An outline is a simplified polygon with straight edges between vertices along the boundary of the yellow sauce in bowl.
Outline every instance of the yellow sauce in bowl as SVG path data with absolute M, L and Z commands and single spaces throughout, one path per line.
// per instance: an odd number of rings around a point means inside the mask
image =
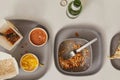
M 34 54 L 28 53 L 24 55 L 23 55 L 20 61 L 20 65 L 23 70 L 28 72 L 32 72 L 36 70 L 38 67 L 39 63 L 38 59 Z

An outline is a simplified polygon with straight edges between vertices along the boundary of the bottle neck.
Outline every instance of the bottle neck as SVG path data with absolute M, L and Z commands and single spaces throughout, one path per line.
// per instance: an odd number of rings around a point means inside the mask
M 77 7 L 74 5 L 74 1 L 71 5 L 71 8 L 76 11 L 78 11 L 81 7 L 81 5 Z
M 73 3 L 75 7 L 80 7 L 81 5 L 81 1 L 79 0 L 74 0 Z

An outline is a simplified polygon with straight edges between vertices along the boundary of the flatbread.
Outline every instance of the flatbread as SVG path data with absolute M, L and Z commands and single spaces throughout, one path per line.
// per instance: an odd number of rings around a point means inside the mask
M 0 52 L 0 80 L 3 79 L 7 79 L 11 78 L 15 76 L 19 73 L 18 69 L 18 65 L 15 59 L 16 58 L 14 58 L 10 55 L 6 53 L 2 52 Z
M 110 59 L 120 59 L 120 44 L 119 44 L 113 56 L 110 57 Z

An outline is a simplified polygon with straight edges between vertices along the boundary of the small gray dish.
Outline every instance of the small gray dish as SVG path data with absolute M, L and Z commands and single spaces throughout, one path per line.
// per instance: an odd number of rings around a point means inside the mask
M 54 46 L 54 59 L 56 67 L 60 73 L 61 72 L 63 74 L 73 76 L 86 76 L 94 74 L 98 72 L 101 68 L 103 64 L 104 57 L 103 48 L 103 44 L 101 35 L 99 31 L 99 30 L 92 28 L 95 26 L 89 25 L 69 25 L 71 26 L 67 26 L 63 28 L 56 34 Z M 61 69 L 59 65 L 58 57 L 59 47 L 62 42 L 67 39 L 69 39 L 70 38 L 81 38 L 86 40 L 89 41 L 95 38 L 99 39 L 95 42 L 95 43 L 91 45 L 92 53 L 91 57 L 92 63 L 89 68 L 84 71 L 78 72 L 68 72 Z
M 110 56 L 113 56 L 114 55 L 117 48 L 119 44 L 120 40 L 120 33 L 118 33 L 112 38 L 110 48 Z M 111 63 L 114 68 L 118 70 L 120 70 L 120 59 L 111 59 Z
M 88 43 L 88 41 L 84 39 L 78 38 L 68 38 L 70 39 L 66 39 L 60 44 L 59 48 L 59 52 L 61 52 L 63 48 L 64 53 L 62 54 L 67 53 L 71 51 L 74 50 L 74 46 L 75 44 L 83 46 L 81 45 L 83 45 L 87 43 Z M 92 64 L 92 49 L 91 45 L 85 48 L 87 49 L 89 54 L 88 55 L 90 56 L 85 56 L 83 55 L 87 55 L 86 54 L 82 52 L 81 54 L 86 58 L 85 59 L 85 65 L 82 67 L 75 68 L 75 70 L 65 70 L 60 67 L 60 64 L 58 61 L 59 65 L 59 66 L 58 66 L 61 71 L 65 73 L 67 73 L 71 72 L 75 74 L 76 72 L 80 72 L 85 71 L 88 69 L 89 69 L 89 68 Z M 57 57 L 58 59 L 58 56 Z

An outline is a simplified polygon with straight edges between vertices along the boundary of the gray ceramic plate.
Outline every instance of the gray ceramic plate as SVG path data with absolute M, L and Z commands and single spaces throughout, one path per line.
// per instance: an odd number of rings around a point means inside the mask
M 33 53 L 38 57 L 40 62 L 44 64 L 44 66 L 42 67 L 38 67 L 38 69 L 34 72 L 30 72 L 32 73 L 28 72 L 24 72 L 20 67 L 20 65 L 19 68 L 20 68 L 19 71 L 19 75 L 18 75 L 15 77 L 9 80 L 37 80 L 37 79 L 42 77 L 46 72 L 48 69 L 50 63 L 51 55 L 51 46 L 50 39 L 51 41 L 50 35 L 47 28 L 45 26 L 41 26 L 39 23 L 31 21 L 25 20 L 10 20 L 10 22 L 11 22 L 16 26 L 23 36 L 24 37 L 20 44 L 18 44 L 16 48 L 15 47 L 12 51 L 8 51 L 1 47 L 0 46 L 0 51 L 4 51 L 9 53 L 17 59 L 18 64 L 19 64 L 21 56 L 27 52 L 29 52 Z M 28 34 L 30 31 L 32 29 L 38 25 L 40 25 L 40 27 L 45 28 L 49 35 L 49 39 L 47 43 L 47 44 L 42 47 L 36 47 L 32 46 L 28 40 Z
M 104 58 L 102 57 L 104 57 L 103 50 L 103 45 L 101 35 L 98 30 L 97 30 L 93 28 L 92 27 L 94 26 L 86 25 L 70 25 L 72 26 L 67 26 L 67 27 L 60 30 L 57 34 L 55 38 L 54 50 L 54 54 L 55 64 L 57 68 L 61 73 L 69 75 L 77 76 L 81 76 L 90 75 L 94 74 L 100 70 L 102 66 Z M 61 43 L 61 42 L 65 40 L 65 39 L 74 38 L 80 38 L 85 39 L 89 41 L 95 38 L 96 37 L 98 39 L 95 43 L 91 45 L 92 49 L 92 64 L 86 71 L 73 73 L 74 72 L 68 72 L 61 70 L 58 62 L 58 56 L 57 58 L 58 54 L 59 47 Z
M 116 48 L 117 49 L 120 39 L 120 33 L 117 34 L 112 38 L 110 50 L 110 56 L 112 56 L 115 52 Z M 112 59 L 111 62 L 114 68 L 118 69 L 119 71 L 120 69 L 120 59 Z

